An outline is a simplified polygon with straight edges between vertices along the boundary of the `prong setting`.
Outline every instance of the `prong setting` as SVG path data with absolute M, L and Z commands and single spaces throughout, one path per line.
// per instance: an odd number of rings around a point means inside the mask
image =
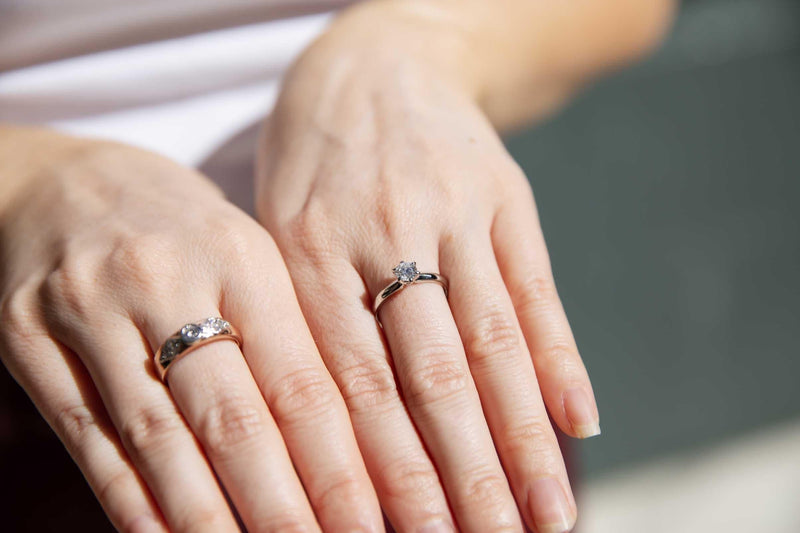
M 404 284 L 411 283 L 419 277 L 420 273 L 416 266 L 416 262 L 401 261 L 397 266 L 393 268 L 393 272 L 398 281 Z

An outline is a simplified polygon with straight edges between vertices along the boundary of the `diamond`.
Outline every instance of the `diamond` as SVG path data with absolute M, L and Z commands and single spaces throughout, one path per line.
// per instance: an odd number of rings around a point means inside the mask
M 209 318 L 200 323 L 201 335 L 204 339 L 224 332 L 229 331 L 230 325 L 227 321 L 217 317 Z
M 201 337 L 202 330 L 198 325 L 194 324 L 187 324 L 181 329 L 180 334 L 181 340 L 187 345 L 191 344 L 197 340 Z
M 419 272 L 416 266 L 416 262 L 411 262 L 401 261 L 393 270 L 393 272 L 399 281 L 406 283 L 412 282 L 419 276 Z
M 182 346 L 181 340 L 176 338 L 171 338 L 166 341 L 161 350 L 159 361 L 164 366 L 168 365 L 178 354 L 181 350 Z

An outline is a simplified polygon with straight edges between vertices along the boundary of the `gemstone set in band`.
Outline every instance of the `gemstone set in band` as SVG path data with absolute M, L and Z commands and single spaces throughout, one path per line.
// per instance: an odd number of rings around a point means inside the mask
M 243 338 L 231 323 L 219 317 L 211 317 L 195 323 L 187 323 L 167 339 L 155 353 L 153 360 L 158 373 L 162 381 L 166 384 L 168 371 L 175 362 L 198 347 L 210 342 L 221 340 L 232 340 L 241 346 Z M 374 300 L 373 311 L 378 324 L 383 327 L 378 314 L 380 306 L 389 298 L 409 285 L 420 283 L 438 283 L 444 291 L 445 298 L 448 294 L 448 284 L 446 279 L 438 273 L 432 273 L 420 272 L 414 261 L 401 261 L 392 271 L 396 279 L 382 290 Z
M 398 281 L 405 283 L 410 283 L 417 279 L 420 274 L 416 266 L 416 262 L 411 262 L 401 261 L 397 266 L 392 269 Z
M 242 341 L 238 331 L 227 321 L 218 317 L 210 317 L 196 323 L 189 323 L 185 325 L 177 332 L 169 337 L 162 345 L 156 353 L 154 359 L 157 369 L 162 380 L 166 381 L 167 371 L 175 361 L 193 349 L 201 345 L 212 341 L 230 339 L 241 345 Z
M 384 288 L 375 299 L 373 307 L 373 311 L 378 322 L 382 326 L 378 313 L 379 308 L 387 299 L 407 286 L 416 283 L 432 282 L 437 283 L 442 287 L 446 297 L 448 293 L 448 284 L 446 279 L 438 273 L 425 273 L 421 272 L 417 269 L 416 262 L 402 261 L 392 270 L 397 280 Z

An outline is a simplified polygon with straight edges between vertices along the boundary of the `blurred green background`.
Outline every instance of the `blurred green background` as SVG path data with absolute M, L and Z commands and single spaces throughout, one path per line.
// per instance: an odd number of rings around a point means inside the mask
M 643 64 L 594 85 L 559 114 L 538 127 L 508 139 L 508 147 L 532 181 L 559 288 L 596 391 L 601 412 L 602 437 L 578 444 L 583 470 L 589 478 L 621 464 L 719 440 L 800 416 L 800 2 L 771 0 L 697 0 L 684 3 L 674 29 L 662 50 Z

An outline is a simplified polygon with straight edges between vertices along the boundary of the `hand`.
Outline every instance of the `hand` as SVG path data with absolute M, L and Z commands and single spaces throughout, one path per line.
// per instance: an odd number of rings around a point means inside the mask
M 317 352 L 297 304 L 285 267 L 269 235 L 253 220 L 228 202 L 203 176 L 154 155 L 123 146 L 70 139 L 49 133 L 0 130 L 4 180 L 44 159 L 35 173 L 17 181 L 0 200 L 0 301 L 3 327 L 0 331 L 0 357 L 17 381 L 23 386 L 81 468 L 115 527 L 123 531 L 239 531 L 225 498 L 227 494 L 248 531 L 381 530 L 381 512 L 356 445 L 345 404 Z M 229 340 L 210 343 L 174 363 L 166 387 L 155 374 L 151 354 L 184 323 L 220 315 L 240 329 L 244 340 L 241 350 Z
M 275 112 L 265 126 L 257 181 L 257 206 L 261 220 L 273 235 L 287 262 L 302 308 L 323 357 L 347 403 L 361 451 L 385 512 L 397 531 L 419 531 L 427 524 L 478 532 L 522 529 L 522 521 L 539 532 L 567 531 L 575 522 L 576 508 L 548 411 L 559 427 L 571 436 L 584 437 L 599 433 L 597 411 L 591 386 L 555 288 L 529 184 L 470 95 L 417 57 L 408 57 L 399 43 L 371 47 L 358 40 L 357 31 L 343 32 L 335 27 L 302 57 L 287 79 Z M 391 269 L 401 260 L 415 260 L 421 271 L 441 273 L 450 280 L 449 300 L 436 284 L 412 285 L 392 297 L 380 308 L 382 331 L 371 311 L 373 298 L 393 279 Z

